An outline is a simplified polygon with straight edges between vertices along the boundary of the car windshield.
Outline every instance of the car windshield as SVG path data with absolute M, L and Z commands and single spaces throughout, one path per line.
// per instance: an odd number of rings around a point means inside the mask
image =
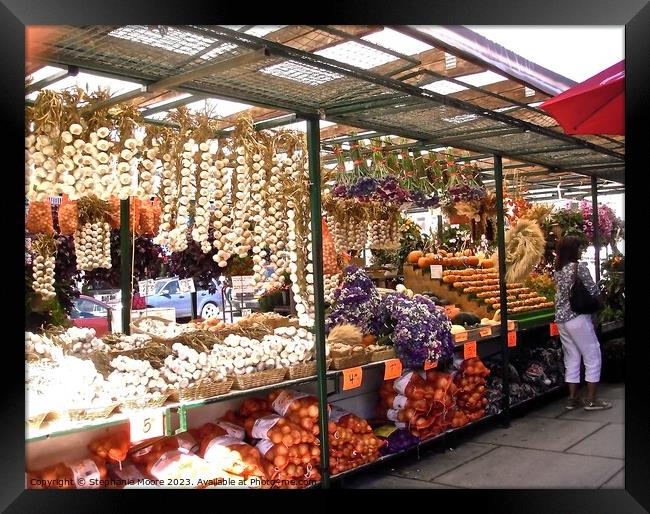
M 170 282 L 162 280 L 164 281 L 161 281 L 155 285 L 155 294 L 159 294 L 164 286 L 168 284 Z

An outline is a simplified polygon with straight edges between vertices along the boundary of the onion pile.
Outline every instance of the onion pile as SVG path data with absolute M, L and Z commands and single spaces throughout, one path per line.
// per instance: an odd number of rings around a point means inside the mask
M 380 457 L 380 450 L 384 442 L 374 435 L 373 431 L 367 421 L 351 413 L 334 406 L 330 415 L 330 420 L 328 424 L 328 436 L 330 447 L 330 472 L 334 475 L 376 460 Z
M 172 348 L 174 354 L 166 357 L 164 363 L 164 367 L 161 371 L 166 381 L 175 389 L 184 389 L 193 385 L 197 382 L 204 379 L 209 379 L 215 381 L 221 381 L 225 379 L 227 373 L 226 362 L 221 361 L 218 355 L 213 353 L 201 352 L 180 343 L 173 343 Z
M 149 361 L 134 359 L 121 355 L 112 360 L 110 364 L 114 371 L 111 372 L 107 380 L 112 386 L 115 397 L 119 400 L 129 400 L 134 399 L 144 401 L 158 396 L 167 392 L 169 387 L 160 371 L 154 368 Z
M 434 370 L 418 372 L 407 370 L 397 379 L 383 382 L 379 392 L 380 400 L 377 413 L 379 417 L 393 422 L 398 429 L 408 429 L 414 436 L 418 436 L 422 440 L 441 433 L 450 426 L 453 414 L 454 396 L 456 389 L 450 374 Z
M 107 269 L 111 268 L 110 237 L 110 225 L 106 222 L 100 221 L 83 223 L 78 229 L 74 236 L 74 242 L 77 261 L 77 269 L 85 271 L 90 271 L 97 268 L 103 268 Z
M 456 396 L 456 411 L 452 423 L 453 427 L 463 426 L 484 416 L 488 400 L 485 396 L 486 390 L 486 377 L 490 374 L 490 370 L 486 367 L 479 358 L 473 358 L 462 362 L 460 371 L 456 376 L 454 382 L 458 389 Z

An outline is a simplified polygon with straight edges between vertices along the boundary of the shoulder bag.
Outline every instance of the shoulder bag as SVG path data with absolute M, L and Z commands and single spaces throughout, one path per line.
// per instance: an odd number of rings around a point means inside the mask
M 590 292 L 584 284 L 578 275 L 578 263 L 576 263 L 573 283 L 570 290 L 569 298 L 571 310 L 579 314 L 592 314 L 598 311 L 601 307 L 600 297 L 592 296 Z

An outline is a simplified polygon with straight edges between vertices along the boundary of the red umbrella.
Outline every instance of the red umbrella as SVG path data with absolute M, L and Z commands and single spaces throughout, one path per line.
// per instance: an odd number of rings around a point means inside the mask
M 621 61 L 587 80 L 544 102 L 539 106 L 557 120 L 567 134 L 578 134 L 582 135 L 595 134 L 625 135 L 624 111 L 625 69 L 625 61 Z

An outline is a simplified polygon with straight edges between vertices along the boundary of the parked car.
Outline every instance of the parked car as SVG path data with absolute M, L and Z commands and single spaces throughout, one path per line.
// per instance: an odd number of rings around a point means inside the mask
M 97 337 L 101 337 L 111 332 L 111 306 L 106 303 L 89 296 L 82 295 L 74 299 L 72 310 L 69 317 L 73 325 L 79 327 L 95 329 Z
M 188 318 L 192 316 L 191 307 L 191 294 L 181 292 L 178 277 L 160 279 L 157 281 L 154 294 L 146 298 L 148 308 L 175 308 L 176 312 L 176 318 Z M 212 318 L 220 315 L 223 307 L 222 290 L 221 285 L 215 280 L 213 280 L 216 290 L 213 295 L 206 290 L 197 290 L 197 316 L 206 319 Z

